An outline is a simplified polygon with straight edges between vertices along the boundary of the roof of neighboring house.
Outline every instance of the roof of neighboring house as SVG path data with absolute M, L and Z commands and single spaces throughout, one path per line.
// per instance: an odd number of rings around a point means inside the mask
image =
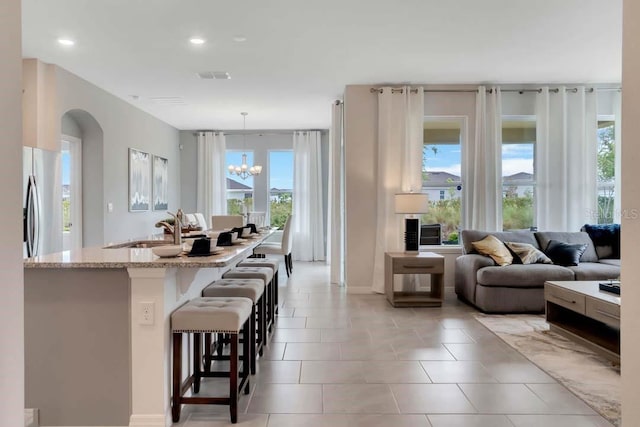
M 270 190 L 270 192 L 281 192 L 279 193 L 288 192 L 292 192 L 292 190 L 290 189 L 281 189 L 274 187 L 273 186 Z
M 250 190 L 253 188 L 246 185 L 232 179 L 228 178 L 226 178 L 226 188 L 229 190 Z
M 441 171 L 433 171 L 427 173 L 427 179 L 423 181 L 423 187 L 444 186 L 450 186 L 458 184 L 461 182 L 461 178 L 458 176 L 447 172 Z
M 533 177 L 533 174 L 525 172 L 520 172 L 515 174 L 503 177 L 503 182 L 507 183 L 513 181 L 531 181 Z

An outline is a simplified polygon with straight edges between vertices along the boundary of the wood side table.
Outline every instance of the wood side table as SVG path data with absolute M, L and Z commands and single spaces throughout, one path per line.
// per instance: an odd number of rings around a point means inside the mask
M 408 253 L 402 252 L 385 252 L 385 291 L 388 301 L 395 307 L 438 307 L 442 305 L 444 293 L 444 256 L 431 252 Z M 431 287 L 430 291 L 410 291 L 398 292 L 394 291 L 394 274 L 431 274 Z

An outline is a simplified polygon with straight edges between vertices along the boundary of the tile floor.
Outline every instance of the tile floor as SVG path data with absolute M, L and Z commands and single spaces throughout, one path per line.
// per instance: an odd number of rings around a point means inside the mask
M 473 309 L 457 300 L 450 291 L 442 308 L 392 308 L 382 295 L 351 295 L 329 284 L 329 270 L 324 264 L 295 262 L 293 275 L 288 280 L 282 264 L 280 281 L 280 313 L 269 348 L 258 362 L 258 372 L 251 380 L 251 393 L 240 400 L 238 426 L 255 427 L 528 427 L 613 427 L 573 394 L 502 341 L 472 317 Z M 213 427 L 230 426 L 228 406 L 187 405 L 183 410 L 179 427 Z M 205 393 L 227 388 L 221 379 L 206 379 L 200 392 Z

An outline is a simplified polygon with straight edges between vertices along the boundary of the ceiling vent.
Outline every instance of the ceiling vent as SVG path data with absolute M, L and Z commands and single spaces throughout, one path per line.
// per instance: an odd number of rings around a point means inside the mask
M 218 71 L 204 71 L 206 72 L 201 72 L 197 73 L 198 77 L 201 79 L 219 79 L 224 80 L 232 78 L 228 72 Z
M 186 105 L 186 103 L 183 98 L 179 97 L 151 97 L 150 100 L 155 103 L 159 105 Z

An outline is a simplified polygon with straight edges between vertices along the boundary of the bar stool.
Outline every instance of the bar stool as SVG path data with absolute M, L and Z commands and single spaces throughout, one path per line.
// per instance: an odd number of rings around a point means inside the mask
M 273 280 L 274 284 L 273 289 L 273 299 L 275 307 L 275 313 L 277 314 L 279 310 L 279 302 L 278 304 L 279 297 L 278 293 L 279 281 L 278 271 L 280 262 L 274 260 L 263 258 L 248 258 L 237 264 L 237 267 L 268 267 L 272 269 L 274 277 Z
M 274 295 L 273 286 L 274 286 L 273 279 L 273 270 L 268 267 L 236 267 L 223 274 L 222 278 L 227 279 L 233 278 L 252 279 L 262 279 L 266 287 L 267 299 L 267 327 L 269 331 L 271 331 L 275 316 L 275 307 L 273 295 Z
M 255 320 L 250 322 L 251 330 L 249 336 L 253 338 L 250 343 L 250 350 L 253 356 L 251 359 L 251 373 L 256 374 L 256 360 L 258 355 L 263 356 L 263 348 L 266 344 L 266 309 L 265 286 L 263 280 L 259 279 L 221 279 L 211 283 L 202 292 L 202 297 L 243 297 L 251 299 L 253 303 L 252 307 L 251 318 Z M 205 353 L 204 357 L 205 371 L 207 371 L 213 358 L 211 356 L 211 334 L 205 334 Z M 256 316 L 257 318 L 257 329 L 256 326 Z M 250 337 L 243 337 L 244 340 Z M 221 340 L 217 341 L 221 344 Z
M 236 423 L 237 419 L 239 391 L 243 389 L 245 394 L 249 394 L 250 384 L 249 380 L 250 360 L 252 356 L 249 346 L 250 340 L 245 338 L 243 344 L 243 356 L 242 371 L 239 371 L 239 362 L 238 336 L 241 330 L 246 338 L 250 335 L 250 319 L 253 302 L 247 298 L 238 297 L 236 298 L 195 298 L 173 312 L 171 316 L 171 326 L 173 338 L 173 381 L 172 414 L 173 422 L 179 422 L 182 404 L 213 404 L 230 405 L 231 422 Z M 225 333 L 230 335 L 231 349 L 229 371 L 203 372 L 201 368 L 202 356 L 201 348 L 202 338 L 202 333 Z M 198 394 L 200 387 L 200 381 L 202 377 L 229 377 L 229 397 L 183 397 L 186 391 L 193 385 L 193 394 Z M 182 378 L 182 333 L 194 333 L 193 344 L 193 373 L 183 383 Z

